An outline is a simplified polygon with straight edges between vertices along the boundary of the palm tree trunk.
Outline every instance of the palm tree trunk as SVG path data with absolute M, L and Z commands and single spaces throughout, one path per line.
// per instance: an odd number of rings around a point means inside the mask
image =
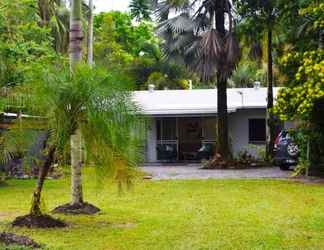
M 228 129 L 228 120 L 227 99 L 227 80 L 222 77 L 220 73 L 219 73 L 217 77 L 217 101 L 218 113 L 217 132 L 218 142 L 217 149 L 217 153 L 221 155 L 223 160 L 228 160 L 229 158 L 229 154 Z
M 73 71 L 74 66 L 81 61 L 82 57 L 82 45 L 83 35 L 82 30 L 81 9 L 81 0 L 73 0 L 72 3 L 71 7 L 70 28 L 70 61 L 71 71 Z
M 77 129 L 73 135 L 71 137 L 71 203 L 74 204 L 79 204 L 83 203 L 83 199 L 82 178 L 82 163 L 81 134 L 81 130 Z
M 93 0 L 89 0 L 89 7 L 90 11 L 88 23 L 88 59 L 88 64 L 91 66 L 93 63 Z
M 218 120 L 217 134 L 218 138 L 217 153 L 219 153 L 225 161 L 230 158 L 229 152 L 230 153 L 229 147 L 228 134 L 228 121 L 227 98 L 227 78 L 223 77 L 223 72 L 218 72 L 217 77 L 217 98 Z M 225 1 L 221 0 L 219 3 L 220 5 L 215 14 L 216 24 L 216 28 L 218 32 L 224 36 L 226 32 L 225 29 Z
M 271 111 L 273 107 L 273 70 L 272 49 L 272 31 L 271 27 L 269 27 L 267 32 L 268 37 L 267 41 L 268 59 L 268 70 L 267 79 L 268 83 L 267 98 L 267 116 L 266 129 L 267 135 L 266 152 L 266 156 L 267 160 L 271 160 L 273 155 L 275 136 L 275 123 L 273 115 Z
M 46 160 L 41 168 L 40 167 L 37 184 L 33 194 L 32 204 L 30 212 L 30 214 L 34 216 L 38 216 L 42 214 L 41 209 L 41 194 L 43 187 L 45 179 L 53 162 L 54 162 L 54 159 L 56 148 L 55 146 L 50 146 L 48 154 Z
M 78 128 L 72 136 L 71 134 L 71 190 L 71 194 L 72 198 L 71 201 L 72 205 L 75 204 L 79 204 L 83 202 L 82 181 L 82 160 L 80 156 L 81 144 L 81 132 Z M 81 17 L 82 13 L 81 6 L 81 0 L 73 0 L 71 6 L 70 32 L 70 66 L 72 74 L 74 68 L 77 63 L 81 62 L 82 56 L 82 42 L 83 38 Z

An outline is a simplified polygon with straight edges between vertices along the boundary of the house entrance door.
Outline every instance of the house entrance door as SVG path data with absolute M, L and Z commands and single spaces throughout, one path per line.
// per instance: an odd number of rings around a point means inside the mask
M 198 149 L 199 150 L 201 146 L 202 132 L 202 122 L 201 118 L 179 118 L 178 122 L 179 134 L 179 151 L 180 155 L 179 156 L 180 160 L 197 160 Z

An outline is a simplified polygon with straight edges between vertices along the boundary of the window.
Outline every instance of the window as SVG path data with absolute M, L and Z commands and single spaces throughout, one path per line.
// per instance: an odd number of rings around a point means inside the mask
M 204 118 L 203 123 L 203 139 L 209 141 L 216 141 L 216 140 L 217 134 L 216 136 L 217 128 L 217 122 L 216 118 L 210 117 L 206 118 Z
M 158 120 L 157 121 L 157 140 L 175 140 L 177 139 L 176 130 L 176 118 L 163 118 Z
M 266 120 L 264 119 L 249 119 L 249 143 L 254 144 L 262 144 L 266 142 Z
M 177 152 L 177 123 L 176 118 L 162 118 L 157 120 L 157 141 L 158 139 L 157 146 L 157 159 L 159 160 L 168 161 L 172 161 L 177 160 L 178 153 Z

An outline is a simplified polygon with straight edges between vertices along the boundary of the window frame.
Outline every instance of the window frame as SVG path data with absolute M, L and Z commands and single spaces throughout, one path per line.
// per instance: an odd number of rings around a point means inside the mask
M 266 144 L 266 119 L 264 118 L 249 118 L 248 121 L 248 138 L 249 144 L 262 145 Z M 256 135 L 252 136 L 251 131 L 252 133 L 251 123 L 252 121 L 256 121 L 257 120 L 262 120 L 264 123 L 264 139 L 262 140 L 260 140 L 254 137 L 258 137 Z M 255 131 L 254 129 L 253 131 Z

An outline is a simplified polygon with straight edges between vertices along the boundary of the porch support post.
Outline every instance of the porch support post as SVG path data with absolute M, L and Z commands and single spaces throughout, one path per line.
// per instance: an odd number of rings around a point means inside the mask
M 180 118 L 176 117 L 176 132 L 177 148 L 177 161 L 178 161 L 180 160 L 179 155 L 180 155 L 179 148 L 180 150 L 179 143 L 179 124 L 178 119 Z

